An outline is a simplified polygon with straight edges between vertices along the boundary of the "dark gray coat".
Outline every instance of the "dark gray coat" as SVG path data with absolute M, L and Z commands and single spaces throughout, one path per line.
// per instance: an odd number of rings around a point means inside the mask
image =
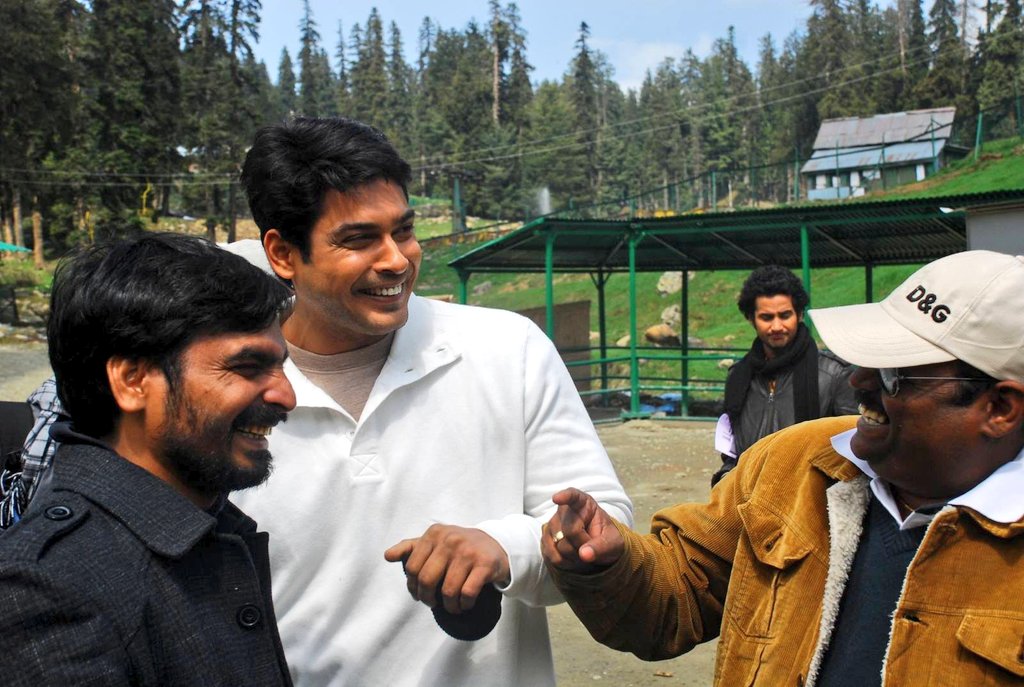
M 42 687 L 46 685 L 291 685 L 271 603 L 266 533 L 257 533 L 255 523 L 227 501 L 215 518 L 197 507 L 165 483 L 91 439 L 54 428 L 63 446 L 23 520 L 0 536 L 0 678 L 3 684 Z
M 795 423 L 793 404 L 793 369 L 786 369 L 776 374 L 774 394 L 770 391 L 768 381 L 755 374 L 745 400 L 738 427 L 732 427 L 737 457 L 762 438 Z M 819 417 L 825 417 L 858 414 L 858 405 L 848 380 L 853 368 L 828 351 L 818 351 Z

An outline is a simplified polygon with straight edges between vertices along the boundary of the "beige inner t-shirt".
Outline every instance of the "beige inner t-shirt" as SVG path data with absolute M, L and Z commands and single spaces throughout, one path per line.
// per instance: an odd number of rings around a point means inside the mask
M 356 350 L 332 355 L 321 355 L 307 351 L 287 343 L 289 355 L 299 370 L 358 421 L 374 384 L 386 361 L 394 336 L 393 332 L 378 342 Z

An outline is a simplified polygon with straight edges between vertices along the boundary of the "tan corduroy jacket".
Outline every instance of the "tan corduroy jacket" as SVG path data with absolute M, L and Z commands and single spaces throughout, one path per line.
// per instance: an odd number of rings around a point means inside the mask
M 643 536 L 619 526 L 626 538 L 626 554 L 613 566 L 597 574 L 582 575 L 553 571 L 555 580 L 574 610 L 598 641 L 649 660 L 676 656 L 721 633 L 715 672 L 716 686 L 813 686 L 832 631 L 871 495 L 866 476 L 831 448 L 830 437 L 852 427 L 854 417 L 824 419 L 793 426 L 758 442 L 712 492 L 710 503 L 673 506 L 655 514 L 651 535 Z M 913 685 L 975 687 L 1024 683 L 1024 522 L 998 524 L 970 509 L 947 507 L 936 516 L 909 568 L 893 620 L 885 664 L 879 667 L 887 687 Z

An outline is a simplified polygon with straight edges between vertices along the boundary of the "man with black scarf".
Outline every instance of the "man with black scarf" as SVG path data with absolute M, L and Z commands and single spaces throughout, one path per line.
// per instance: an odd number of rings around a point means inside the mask
M 756 268 L 744 283 L 736 305 L 755 329 L 756 335 L 749 352 L 730 368 L 726 382 L 724 415 L 719 419 L 715 447 L 721 452 L 723 465 L 712 477 L 712 487 L 737 464 L 739 456 L 755 442 L 765 436 L 795 423 L 823 417 L 857 413 L 857 404 L 848 381 L 851 370 L 847 364 L 827 351 L 819 351 L 802 320 L 809 298 L 799 279 L 788 269 L 775 265 Z

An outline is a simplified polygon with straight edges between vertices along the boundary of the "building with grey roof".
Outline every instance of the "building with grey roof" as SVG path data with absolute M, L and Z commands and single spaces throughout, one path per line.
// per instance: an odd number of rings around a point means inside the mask
M 873 189 L 886 188 L 921 180 L 939 170 L 948 160 L 963 157 L 967 151 L 950 143 L 956 110 L 953 106 L 859 117 L 828 119 L 822 123 L 814 143 L 812 157 L 801 167 L 810 200 L 833 200 L 859 196 Z

